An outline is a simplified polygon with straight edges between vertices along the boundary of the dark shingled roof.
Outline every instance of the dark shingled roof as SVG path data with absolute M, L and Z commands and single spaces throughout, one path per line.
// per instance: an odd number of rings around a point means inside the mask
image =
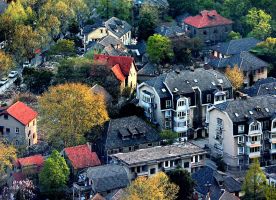
M 256 120 L 262 118 L 269 118 L 273 116 L 275 114 L 276 110 L 276 97 L 274 96 L 270 96 L 266 95 L 268 96 L 257 96 L 245 99 L 242 99 L 230 100 L 220 104 L 215 105 L 214 107 L 221 111 L 226 112 L 229 116 L 233 122 L 241 122 L 251 120 L 249 119 Z M 261 111 L 256 110 L 257 106 Z M 253 114 L 250 114 L 249 111 L 252 111 Z M 238 115 L 234 114 L 237 113 Z
M 268 67 L 268 64 L 264 61 L 250 53 L 245 51 L 238 53 L 227 58 L 216 58 L 212 57 L 209 62 L 208 64 L 215 68 L 224 68 L 228 66 L 235 67 L 233 66 L 238 65 L 239 66 L 241 70 L 246 71 L 255 70 L 259 69 L 263 67 Z
M 249 96 L 254 97 L 252 96 L 265 95 L 276 95 L 276 78 L 271 77 L 267 77 L 269 78 L 259 80 L 250 87 L 245 88 L 242 92 L 247 94 Z
M 179 26 L 175 24 L 170 24 L 172 25 L 162 25 L 156 28 L 155 31 L 155 32 L 159 34 L 167 37 L 171 37 L 183 35 L 185 34 L 185 30 Z
M 124 188 L 128 186 L 130 182 L 128 178 L 127 172 L 125 168 L 123 166 L 112 164 L 107 164 L 109 165 L 105 165 L 94 167 L 87 169 L 86 174 L 87 172 L 87 177 L 93 181 L 93 185 L 95 190 L 95 192 L 101 193 L 102 192 L 106 192 L 112 190 Z
M 234 40 L 228 41 L 230 42 L 219 43 L 216 45 L 211 47 L 212 50 L 217 51 L 225 55 L 231 55 L 238 54 L 243 51 L 248 51 L 252 48 L 256 46 L 261 41 L 251 37 L 249 38 L 245 38 Z
M 83 34 L 88 34 L 94 30 L 101 27 L 104 27 L 104 23 L 101 21 L 96 22 L 95 24 L 89 25 L 84 26 L 83 30 Z
M 107 129 L 105 144 L 105 150 L 120 148 L 132 146 L 142 144 L 157 142 L 161 140 L 160 136 L 156 129 L 155 129 L 148 124 L 143 120 L 142 119 L 137 117 L 138 116 L 129 116 L 131 117 L 127 117 L 115 119 L 111 119 L 109 122 L 108 131 Z M 129 134 L 132 132 L 138 133 L 139 131 L 143 131 L 144 136 L 131 137 L 128 139 L 123 140 L 120 134 L 124 133 Z
M 143 75 L 150 76 L 154 77 L 159 75 L 159 71 L 157 65 L 155 65 L 150 62 L 149 62 L 143 66 L 138 72 L 138 75 Z
M 168 1 L 166 0 L 134 0 L 134 2 L 136 5 L 147 4 L 152 5 L 150 6 L 163 7 L 168 7 L 169 5 Z
M 152 79 L 145 82 L 147 84 L 155 88 L 160 97 L 160 98 L 165 97 L 169 97 L 170 95 L 168 88 L 172 93 L 177 87 L 178 91 L 176 94 L 180 94 L 178 95 L 194 92 L 193 87 L 199 87 L 201 91 L 212 90 L 216 90 L 218 85 L 220 84 L 219 81 L 222 81 L 223 88 L 230 88 L 231 84 L 229 80 L 221 73 L 217 71 L 213 70 L 207 70 L 199 68 L 192 71 L 190 70 L 174 71 L 167 74 L 164 74 Z M 167 91 L 165 92 L 161 91 L 163 87 Z
M 125 21 L 119 19 L 115 17 L 111 17 L 110 19 L 105 22 L 105 27 L 115 35 L 119 38 L 120 38 L 125 34 L 130 31 L 132 27 L 131 26 L 130 24 L 129 24 Z

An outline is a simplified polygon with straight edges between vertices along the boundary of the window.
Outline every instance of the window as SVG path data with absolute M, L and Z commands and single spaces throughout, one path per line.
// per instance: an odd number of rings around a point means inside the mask
M 151 102 L 151 98 L 145 95 L 144 96 L 143 94 L 142 99 L 145 103 L 150 103 Z
M 171 106 L 171 100 L 166 100 L 166 108 L 170 108 Z
M 165 128 L 170 128 L 171 126 L 171 122 L 170 121 L 166 121 L 165 124 Z
M 276 128 L 276 119 L 274 122 L 273 120 L 272 127 L 272 128 Z
M 6 128 L 6 132 L 9 133 L 10 133 L 10 128 Z
M 103 33 L 103 29 L 100 29 L 100 32 Z
M 195 156 L 195 162 L 199 162 L 199 158 L 198 160 L 199 156 Z
M 226 97 L 226 98 L 230 98 L 230 94 L 228 90 L 225 91 Z
M 228 32 L 228 27 L 225 27 L 225 32 Z
M 186 117 L 185 116 L 185 112 L 177 112 L 177 117 L 182 118 Z
M 8 119 L 8 115 L 6 114 L 4 114 L 4 119 L 8 120 L 6 119 Z
M 207 31 L 203 31 L 203 34 L 206 35 L 207 35 Z
M 188 97 L 188 105 L 191 105 L 191 99 L 192 98 Z
M 267 120 L 265 121 L 263 121 L 262 124 L 262 128 L 265 130 L 269 129 L 269 121 Z
M 252 147 L 254 148 L 250 148 L 250 153 L 260 152 L 258 151 L 260 151 L 260 147 Z
M 252 136 L 251 139 L 252 142 L 254 142 L 258 141 L 258 136 Z
M 200 160 L 203 160 L 204 156 L 205 155 L 200 155 Z
M 238 128 L 238 133 L 244 133 L 244 125 L 239 125 Z
M 16 147 L 17 146 L 19 145 L 19 141 L 17 139 L 15 142 Z
M 238 144 L 245 142 L 244 141 L 244 137 L 243 136 L 239 136 L 238 139 Z
M 214 32 L 215 34 L 218 33 L 217 29 L 215 29 Z
M 244 147 L 238 147 L 238 155 L 240 155 L 244 153 Z
M 210 103 L 211 101 L 211 94 L 207 94 L 207 103 Z
M 182 100 L 178 102 L 178 106 L 184 106 L 185 104 L 185 100 Z
M 19 128 L 17 126 L 15 129 L 16 134 L 17 133 L 19 133 Z
M 260 129 L 259 128 L 258 123 L 254 124 L 252 124 L 251 127 L 251 131 L 255 131 Z
M 184 162 L 184 168 L 189 168 L 189 162 Z
M 150 143 L 149 142 L 148 147 L 152 147 L 152 143 Z
M 35 119 L 33 122 L 33 126 L 35 126 Z
M 170 167 L 169 166 L 169 161 L 165 161 L 164 166 L 166 168 Z
M 155 174 L 156 173 L 156 169 L 155 168 L 151 168 L 150 170 L 150 174 Z
M 132 167 L 131 170 L 132 173 L 136 172 L 135 171 L 135 167 Z
M 222 127 L 223 120 L 221 118 L 217 118 L 217 125 L 218 127 Z
M 129 150 L 130 151 L 132 151 L 132 147 L 130 145 Z

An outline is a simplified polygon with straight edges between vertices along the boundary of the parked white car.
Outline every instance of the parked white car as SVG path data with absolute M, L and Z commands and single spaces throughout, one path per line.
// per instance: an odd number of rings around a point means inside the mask
M 31 64 L 28 62 L 24 62 L 23 64 L 23 68 L 27 67 L 31 67 Z
M 6 85 L 5 84 L 8 82 L 8 78 L 7 77 L 3 77 L 0 81 L 0 86 Z
M 18 71 L 11 71 L 8 76 L 9 78 L 13 78 L 17 77 L 18 73 Z

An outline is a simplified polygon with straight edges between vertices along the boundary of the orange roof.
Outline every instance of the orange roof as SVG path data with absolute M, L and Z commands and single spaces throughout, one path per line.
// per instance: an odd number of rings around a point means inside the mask
M 32 109 L 25 104 L 19 101 L 8 107 L 8 109 L 6 111 L 7 113 L 20 122 L 25 125 L 26 125 L 31 121 L 37 117 L 37 112 Z
M 125 80 L 125 77 L 121 70 L 120 66 L 117 64 L 111 68 L 112 71 L 118 80 L 122 81 L 121 82 Z
M 204 10 L 202 11 L 201 11 L 199 15 L 187 17 L 184 21 L 185 24 L 188 24 L 194 27 L 199 28 L 209 27 L 221 25 L 228 25 L 233 23 L 234 22 L 230 20 L 226 18 L 225 18 L 218 14 L 216 10 L 210 10 L 212 11 Z
M 101 165 L 101 163 L 96 153 L 91 151 L 88 147 L 87 145 L 80 145 L 78 146 L 65 148 L 64 150 L 73 167 L 76 169 L 81 169 L 85 168 L 90 167 Z
M 28 166 L 37 165 L 38 167 L 43 166 L 44 162 L 44 159 L 42 155 L 40 154 L 36 155 L 22 158 L 18 158 L 15 163 L 15 166 L 20 167 L 18 166 L 24 167 Z

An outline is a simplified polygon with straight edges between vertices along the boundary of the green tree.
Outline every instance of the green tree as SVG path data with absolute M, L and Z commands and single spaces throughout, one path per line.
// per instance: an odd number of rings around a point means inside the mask
M 160 134 L 161 138 L 165 141 L 166 144 L 173 144 L 174 141 L 178 138 L 178 134 L 177 133 L 170 130 L 163 130 Z
M 171 42 L 170 39 L 165 36 L 160 35 L 158 34 L 154 34 L 154 35 L 149 37 L 147 43 L 147 52 L 151 61 L 154 63 L 162 63 L 170 61 L 174 56 L 174 55 Z
M 60 192 L 65 188 L 68 181 L 70 172 L 64 158 L 60 155 L 58 151 L 54 150 L 49 158 L 44 162 L 44 166 L 42 170 L 39 174 L 39 182 L 41 186 L 43 192 L 48 193 L 53 193 Z
M 12 161 L 16 159 L 16 149 L 12 146 L 8 145 L 2 141 L 0 141 L 0 175 L 1 175 L 6 172 L 4 171 L 8 168 L 12 168 Z
M 3 75 L 7 75 L 8 72 L 14 65 L 12 57 L 4 52 L 5 51 L 0 50 L 0 77 L 5 76 Z
M 71 83 L 69 84 L 63 84 L 52 87 L 39 98 L 39 103 L 41 128 L 45 131 L 46 139 L 55 146 L 59 148 L 71 146 L 85 142 L 85 135 L 93 128 L 97 126 L 101 126 L 108 120 L 108 116 L 105 103 L 103 96 L 93 94 L 87 85 Z
M 251 36 L 253 36 L 259 39 L 264 39 L 270 35 L 271 31 L 271 26 L 270 24 L 271 20 L 271 16 L 264 11 L 262 10 L 258 10 L 257 8 L 253 8 L 249 10 L 245 20 L 246 20 L 247 26 L 248 24 L 251 28 L 252 29 L 250 33 L 248 34 Z
M 159 21 L 159 12 L 157 8 L 149 5 L 148 4 L 144 4 L 141 8 L 138 22 L 138 38 L 141 40 L 147 40 L 150 35 L 154 34 L 154 29 L 156 28 Z
M 241 34 L 238 32 L 231 31 L 228 35 L 227 38 L 227 40 L 231 41 L 229 40 L 234 40 L 242 38 Z
M 187 170 L 179 168 L 168 173 L 168 175 L 170 179 L 171 182 L 179 186 L 179 190 L 177 195 L 177 199 L 179 200 L 186 199 L 188 200 L 193 198 L 192 197 L 194 190 L 195 185 L 196 185 L 190 174 Z
M 268 184 L 266 187 L 265 194 L 266 200 L 272 200 L 276 199 L 276 190 L 275 186 L 271 185 Z
M 260 167 L 260 165 L 257 159 L 256 158 L 252 164 L 251 164 L 249 169 L 246 173 L 245 179 L 243 184 L 242 188 L 245 193 L 244 199 L 252 200 L 263 199 L 265 196 L 266 181 L 266 177 L 264 173 Z
M 75 51 L 76 53 L 74 41 L 69 40 L 65 39 L 60 39 L 62 40 L 58 40 L 56 44 L 52 46 L 51 47 L 48 54 L 51 55 L 57 55 L 68 56 L 72 56 L 76 54 Z

